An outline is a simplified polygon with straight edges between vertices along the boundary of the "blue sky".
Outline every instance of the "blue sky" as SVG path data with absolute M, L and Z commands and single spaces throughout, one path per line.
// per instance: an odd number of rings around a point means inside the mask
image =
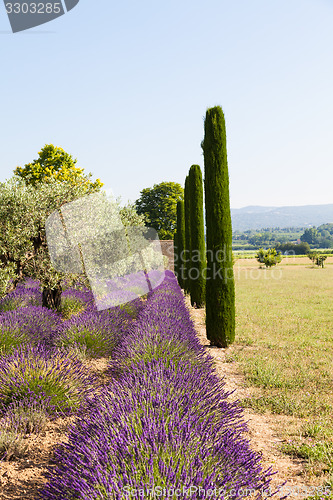
M 44 144 L 51 143 L 62 147 L 78 159 L 78 165 L 102 180 L 104 185 L 125 201 L 138 199 L 141 189 L 163 181 L 183 182 L 191 164 L 199 164 L 203 169 L 203 158 L 200 143 L 203 138 L 203 122 L 206 109 L 217 104 L 222 106 L 226 117 L 231 206 L 237 208 L 249 205 L 296 205 L 333 203 L 333 3 L 329 0 L 198 0 L 140 1 L 80 0 L 79 4 L 64 16 L 37 28 L 16 34 L 11 33 L 4 5 L 0 4 L 1 81 L 1 135 L 0 182 L 10 177 L 16 166 L 32 161 Z

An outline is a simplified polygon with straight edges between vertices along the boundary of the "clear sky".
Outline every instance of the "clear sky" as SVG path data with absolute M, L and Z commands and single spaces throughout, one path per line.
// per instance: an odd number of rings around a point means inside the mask
M 237 208 L 249 205 L 296 205 L 333 203 L 333 0 L 174 0 L 121 0 L 82 0 L 68 14 L 37 28 L 12 35 L 3 2 L 0 6 L 1 78 L 1 133 L 0 182 L 10 177 L 15 167 L 32 161 L 47 142 L 63 148 L 78 159 L 78 165 L 98 178 L 125 202 L 138 198 L 141 189 L 163 181 L 174 181 L 182 184 L 191 165 L 198 164 L 203 168 L 203 158 L 200 144 L 203 137 L 203 121 L 206 109 L 217 104 L 222 106 L 226 117 L 231 206 Z

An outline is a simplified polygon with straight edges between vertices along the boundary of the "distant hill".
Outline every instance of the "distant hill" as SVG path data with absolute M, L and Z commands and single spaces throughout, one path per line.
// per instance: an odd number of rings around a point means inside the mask
M 238 209 L 231 209 L 233 231 L 244 231 L 250 229 L 259 229 L 269 227 L 278 227 L 282 228 L 287 227 L 303 227 L 318 226 L 325 223 L 333 223 L 333 204 L 327 204 L 325 205 L 315 205 L 297 206 L 275 207 L 249 206 Z

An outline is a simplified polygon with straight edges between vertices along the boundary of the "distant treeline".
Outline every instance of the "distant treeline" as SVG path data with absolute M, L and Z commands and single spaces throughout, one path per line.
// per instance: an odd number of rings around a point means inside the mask
M 310 252 L 312 250 L 311 249 L 308 243 L 304 242 L 300 243 L 301 244 L 287 243 L 279 244 L 279 243 L 275 245 L 276 250 L 277 250 L 283 254 L 288 253 L 286 254 L 295 255 L 304 255 Z
M 233 246 L 234 250 L 252 250 L 263 248 L 274 247 L 282 252 L 290 252 L 299 255 L 308 253 L 311 249 L 316 248 L 333 249 L 333 223 L 327 223 L 317 227 L 305 228 L 290 227 L 288 228 L 265 228 L 258 230 L 249 230 L 242 232 L 236 230 L 233 234 Z

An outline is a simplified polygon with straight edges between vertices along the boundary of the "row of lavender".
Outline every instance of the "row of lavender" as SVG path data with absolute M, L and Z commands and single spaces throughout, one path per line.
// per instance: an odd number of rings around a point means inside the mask
M 99 382 L 84 362 L 85 358 L 109 356 L 141 307 L 141 301 L 135 301 L 125 307 L 119 307 L 99 312 L 95 307 L 92 294 L 88 289 L 69 288 L 63 294 L 61 312 L 57 313 L 41 306 L 42 296 L 38 282 L 28 280 L 19 285 L 14 292 L 7 295 L 0 303 L 0 459 L 9 459 L 20 453 L 20 447 L 26 434 L 39 432 L 50 418 L 76 413 L 88 396 L 95 392 Z
M 99 499 L 120 499 L 136 497 L 154 498 L 158 496 L 196 498 L 211 496 L 222 499 L 247 497 L 251 492 L 255 497 L 272 496 L 268 489 L 272 470 L 263 470 L 259 455 L 252 451 L 243 435 L 246 425 L 242 419 L 242 411 L 237 404 L 229 402 L 223 384 L 214 371 L 212 358 L 207 355 L 198 341 L 181 291 L 173 274 L 169 272 L 164 282 L 148 296 L 147 304 L 115 347 L 109 367 L 114 381 L 95 397 L 88 398 L 84 408 L 83 415 L 70 430 L 68 444 L 61 445 L 56 452 L 56 465 L 49 470 L 47 483 L 39 497 L 50 500 Z

